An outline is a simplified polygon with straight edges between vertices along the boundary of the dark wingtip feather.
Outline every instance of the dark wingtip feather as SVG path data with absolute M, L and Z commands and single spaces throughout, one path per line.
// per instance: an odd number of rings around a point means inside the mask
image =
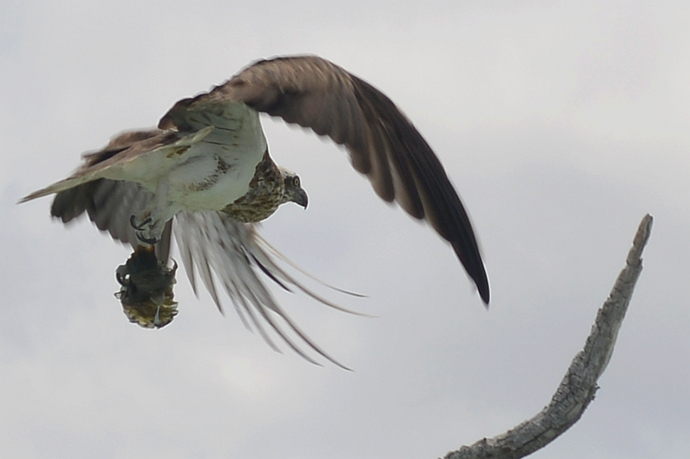
M 457 256 L 470 277 L 474 282 L 481 298 L 487 309 L 490 301 L 490 290 L 488 278 L 484 264 L 478 251 L 470 250 L 460 247 L 461 243 L 455 242 L 452 245 Z M 472 255 L 467 255 L 469 251 Z

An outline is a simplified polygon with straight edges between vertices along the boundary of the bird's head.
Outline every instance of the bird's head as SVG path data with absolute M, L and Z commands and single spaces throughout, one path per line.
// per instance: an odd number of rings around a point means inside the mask
M 306 209 L 308 202 L 308 197 L 306 191 L 301 186 L 301 182 L 299 176 L 293 172 L 281 169 L 281 173 L 284 181 L 284 187 L 283 202 L 293 202 L 301 206 Z

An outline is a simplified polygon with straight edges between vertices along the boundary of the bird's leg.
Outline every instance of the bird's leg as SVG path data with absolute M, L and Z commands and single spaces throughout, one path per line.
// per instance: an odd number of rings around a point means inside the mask
M 130 218 L 130 224 L 135 230 L 135 234 L 138 240 L 147 245 L 155 245 L 160 239 L 166 223 L 172 216 L 167 214 L 171 211 L 171 207 L 168 197 L 168 183 L 167 179 L 162 179 L 157 186 L 152 207 L 144 210 L 139 216 L 133 215 Z

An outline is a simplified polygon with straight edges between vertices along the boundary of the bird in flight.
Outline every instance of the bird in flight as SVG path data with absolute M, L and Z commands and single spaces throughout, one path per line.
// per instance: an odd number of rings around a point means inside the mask
M 256 224 L 273 214 L 283 203 L 292 202 L 306 208 L 308 199 L 297 175 L 276 165 L 270 157 L 258 114 L 265 113 L 311 130 L 347 148 L 353 169 L 367 176 L 376 194 L 386 202 L 396 202 L 413 218 L 426 220 L 441 237 L 448 241 L 477 288 L 484 303 L 489 304 L 489 283 L 470 220 L 440 161 L 419 132 L 388 97 L 368 83 L 327 60 L 311 55 L 272 58 L 255 62 L 224 83 L 194 97 L 180 100 L 164 115 L 155 129 L 128 131 L 115 136 L 103 149 L 83 155 L 83 164 L 69 177 L 24 197 L 21 202 L 56 193 L 50 214 L 66 223 L 86 212 L 99 229 L 136 248 L 133 257 L 116 272 L 123 289 L 120 294 L 137 304 L 137 293 L 149 300 L 153 291 L 160 293 L 154 313 L 129 317 L 147 328 L 167 325 L 177 311 L 162 316 L 159 309 L 165 298 L 169 307 L 175 268 L 167 268 L 174 233 L 189 280 L 196 293 L 196 270 L 222 313 L 214 274 L 232 301 L 245 325 L 253 324 L 272 347 L 277 348 L 262 325 L 265 321 L 294 350 L 312 362 L 280 325 L 280 320 L 309 347 L 328 359 L 333 360 L 298 328 L 276 301 L 262 281 L 261 273 L 289 291 L 291 285 L 326 304 L 338 307 L 303 286 L 278 264 L 287 261 L 257 233 Z

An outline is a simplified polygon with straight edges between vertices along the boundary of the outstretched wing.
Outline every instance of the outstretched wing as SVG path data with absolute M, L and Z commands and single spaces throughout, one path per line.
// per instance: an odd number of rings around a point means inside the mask
M 159 128 L 166 129 L 175 127 L 181 130 L 188 129 L 190 113 L 201 112 L 218 105 L 241 102 L 258 111 L 281 117 L 287 122 L 310 128 L 319 135 L 325 135 L 348 149 L 353 167 L 367 176 L 377 194 L 387 202 L 395 201 L 414 218 L 427 220 L 440 235 L 451 243 L 458 257 L 475 283 L 484 302 L 489 303 L 489 289 L 488 280 L 471 223 L 457 193 L 448 178 L 440 162 L 424 138 L 388 97 L 366 82 L 328 61 L 314 56 L 298 56 L 259 61 L 208 93 L 177 102 L 160 121 Z
M 41 196 L 52 187 L 59 188 L 51 206 L 51 215 L 66 224 L 86 212 L 91 221 L 102 231 L 106 231 L 115 239 L 135 247 L 140 243 L 130 222 L 131 215 L 137 215 L 144 209 L 148 208 L 154 199 L 154 194 L 138 183 L 100 178 L 82 183 L 78 181 L 84 176 L 83 172 L 98 170 L 101 165 L 136 155 L 161 145 L 161 138 L 167 137 L 159 130 L 155 130 L 125 132 L 113 138 L 109 144 L 101 150 L 84 155 L 84 164 L 71 177 L 43 190 L 38 191 L 24 198 L 23 202 Z M 158 259 L 167 260 L 170 252 L 172 222 L 168 222 L 161 239 L 155 248 Z
M 102 179 L 133 181 L 144 183 L 155 184 L 160 176 L 187 160 L 189 147 L 209 136 L 215 128 L 208 126 L 204 129 L 189 133 L 180 133 L 176 131 L 163 131 L 159 129 L 125 132 L 113 138 L 104 149 L 84 155 L 84 163 L 69 177 L 30 194 L 21 199 L 20 203 L 74 188 L 80 185 Z

